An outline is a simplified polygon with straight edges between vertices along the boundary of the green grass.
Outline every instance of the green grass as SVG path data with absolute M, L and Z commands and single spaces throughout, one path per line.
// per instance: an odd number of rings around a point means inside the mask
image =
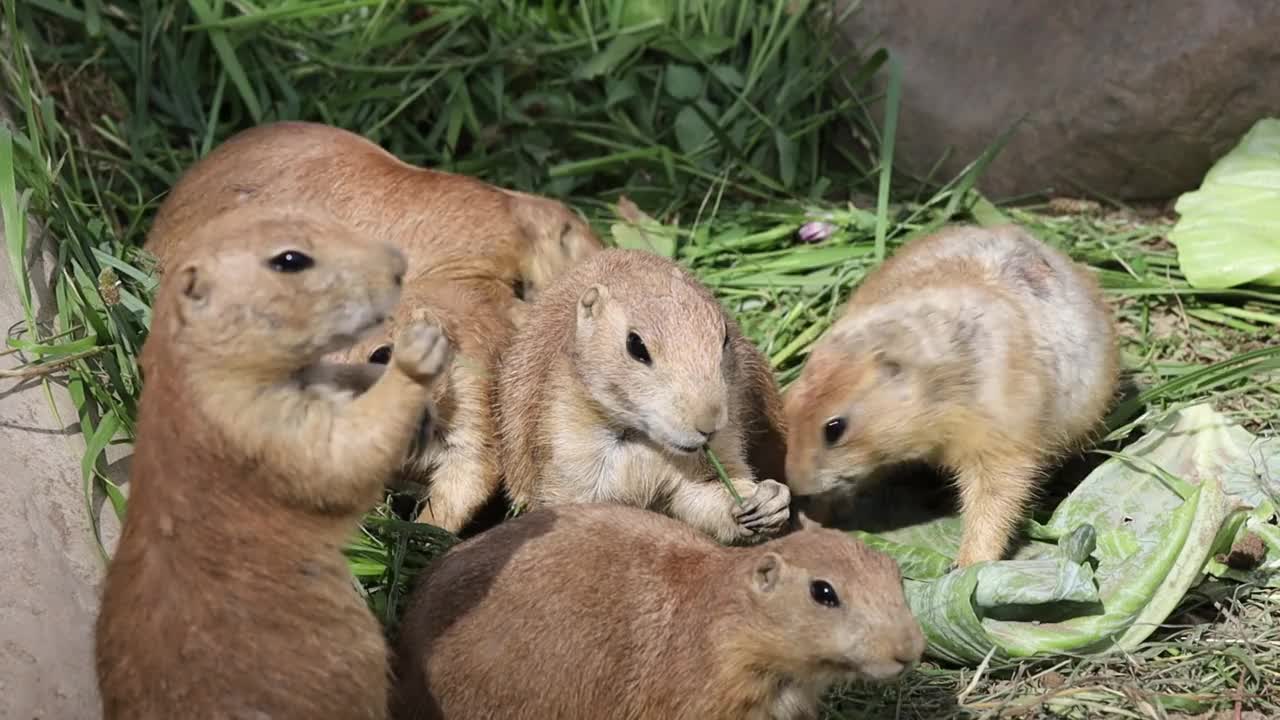
M 1097 270 L 1123 323 L 1125 365 L 1143 393 L 1112 416 L 1113 438 L 1124 439 L 1138 420 L 1207 398 L 1257 431 L 1274 433 L 1280 416 L 1280 292 L 1257 287 L 1209 294 L 1189 288 L 1164 237 L 1168 223 L 1116 207 L 1103 213 L 1054 214 L 1051 205 L 996 208 L 972 190 L 1003 138 L 955 179 L 924 185 L 893 171 L 900 68 L 879 50 L 856 57 L 839 76 L 826 27 L 834 12 L 824 3 L 794 0 L 742 3 L 677 0 L 646 2 L 393 2 L 389 0 L 3 1 L 7 49 L 0 58 L 12 130 L 0 130 L 0 197 L 7 254 L 23 288 L 27 323 L 7 340 L 29 362 L 24 371 L 65 378 L 89 445 L 83 466 L 87 505 L 101 492 L 122 512 L 125 495 L 105 477 L 103 449 L 133 439 L 138 383 L 136 357 L 150 320 L 151 269 L 137 248 L 164 193 L 186 167 L 231 134 L 258 122 L 291 118 L 317 120 L 359 131 L 405 159 L 564 199 L 585 211 L 601 235 L 666 251 L 693 269 L 732 308 L 788 384 L 853 284 L 901 242 L 953 220 L 1016 220 Z M 1063 659 L 974 670 L 928 666 L 891 689 L 847 692 L 834 699 L 830 717 L 993 717 L 1021 709 L 1028 718 L 1052 712 L 1078 717 L 1160 717 L 1165 712 L 1244 709 L 1274 715 L 1280 681 L 1280 639 L 1267 613 L 1280 612 L 1280 598 L 1230 585 L 1209 606 L 1191 597 L 1169 627 L 1128 658 Z M 414 574 L 451 540 L 437 531 L 394 520 L 385 506 L 373 511 L 348 555 L 377 615 L 392 624 Z M 52 312 L 38 318 L 21 259 L 42 231 L 57 240 Z M 835 225 L 829 239 L 812 245 L 795 242 L 796 229 L 815 218 Z M 639 229 L 622 226 L 615 205 L 625 196 L 656 221 Z M 883 98 L 867 81 L 886 74 Z

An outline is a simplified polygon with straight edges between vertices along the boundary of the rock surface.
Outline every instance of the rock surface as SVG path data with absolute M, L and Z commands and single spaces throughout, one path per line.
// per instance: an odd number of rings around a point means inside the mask
M 1205 171 L 1261 117 L 1280 114 L 1280 3 L 1238 0 L 1186 3 L 1145 3 L 1104 0 L 997 2 L 986 0 L 959 3 L 948 0 L 862 0 L 843 25 L 844 36 L 864 54 L 884 46 L 902 62 L 903 82 L 895 165 L 922 177 L 950 146 L 953 152 L 934 179 L 947 181 L 983 151 L 1020 115 L 1028 116 L 979 184 L 994 199 L 1044 191 L 1078 195 L 1087 191 L 1123 199 L 1165 199 L 1198 186 Z M 882 91 L 888 74 L 882 71 L 876 81 Z
M 101 717 L 93 664 L 93 628 L 105 566 L 95 541 L 81 482 L 80 459 L 86 445 L 79 432 L 74 404 L 55 378 L 50 387 L 59 418 L 55 416 L 44 388 L 38 380 L 0 378 L 0 498 L 0 618 L 0 718 L 17 720 L 94 719 Z M 53 305 L 47 287 L 57 260 L 36 233 L 31 234 L 28 267 L 37 289 L 37 318 L 44 317 Z M 11 335 L 23 328 L 24 314 L 8 258 L 0 259 L 0 327 Z M 119 531 L 108 505 L 104 540 L 110 549 Z M 22 362 L 16 355 L 0 356 L 0 369 L 10 369 Z M 0 107 L 0 122 L 5 122 L 4 108 Z

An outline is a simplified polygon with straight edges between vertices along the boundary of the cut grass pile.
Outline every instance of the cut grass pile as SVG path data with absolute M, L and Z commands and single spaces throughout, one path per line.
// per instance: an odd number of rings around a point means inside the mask
M 193 0 L 173 4 L 154 0 L 4 0 L 6 47 L 0 58 L 12 130 L 0 130 L 0 206 L 4 212 L 8 256 L 26 291 L 27 323 L 9 332 L 8 344 L 28 361 L 25 371 L 68 386 L 89 444 L 83 466 L 88 507 L 102 493 L 122 512 L 126 497 L 103 473 L 103 448 L 132 440 L 138 388 L 136 356 L 146 332 L 154 283 L 147 260 L 137 249 L 163 194 L 189 164 L 236 131 L 262 121 L 312 119 L 361 132 L 408 161 L 468 173 L 505 186 L 554 195 L 582 208 L 603 236 L 668 254 L 691 267 L 740 318 L 787 384 L 854 284 L 898 243 L 950 221 L 1013 219 L 1096 268 L 1123 323 L 1125 365 L 1141 392 L 1112 415 L 1112 440 L 1125 440 L 1139 421 L 1207 398 L 1257 432 L 1272 434 L 1280 423 L 1280 291 L 1254 288 L 1212 293 L 1191 289 L 1179 272 L 1164 220 L 1121 207 L 1102 212 L 1080 202 L 997 208 L 971 190 L 993 150 L 948 183 L 918 183 L 891 172 L 899 70 L 881 51 L 851 58 L 836 75 L 831 6 L 804 0 L 734 3 L 687 0 L 568 2 L 416 2 L 384 0 Z M 901 684 L 882 691 L 848 691 L 833 699 L 829 717 L 1107 716 L 1162 717 L 1164 713 L 1243 710 L 1280 715 L 1280 637 L 1270 616 L 1280 610 L 1280 599 L 1246 587 L 1212 585 L 1196 596 L 1139 653 L 1118 657 L 1027 662 L 980 671 L 927 665 Z M 412 576 L 452 538 L 432 528 L 401 522 L 384 505 L 371 513 L 348 555 L 376 613 L 392 626 Z M 55 307 L 37 318 L 22 259 L 42 232 L 56 240 Z M 811 245 L 795 239 L 800 226 L 820 219 L 833 227 L 830 237 Z M 889 75 L 886 97 L 873 95 L 867 81 L 879 72 Z

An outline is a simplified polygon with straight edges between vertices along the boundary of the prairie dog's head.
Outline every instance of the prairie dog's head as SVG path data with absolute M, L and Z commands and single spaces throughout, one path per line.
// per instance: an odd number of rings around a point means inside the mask
M 947 361 L 940 362 L 930 342 L 890 312 L 879 315 L 845 319 L 835 325 L 814 347 L 801 373 L 784 397 L 788 431 L 786 467 L 789 488 L 799 497 L 849 489 L 879 467 L 895 462 L 928 459 L 941 443 L 940 430 L 934 423 L 948 399 Z
M 899 567 L 892 558 L 839 531 L 819 528 L 799 531 L 754 548 L 743 579 L 749 586 L 753 643 L 779 653 L 773 660 L 795 677 L 820 679 L 825 685 L 856 680 L 884 681 L 897 677 L 920 659 L 926 646 L 924 636 L 906 601 Z
M 523 231 L 529 244 L 521 260 L 521 300 L 532 301 L 565 271 L 582 260 L 602 250 L 604 245 L 583 219 L 566 205 L 550 198 L 513 191 L 505 191 L 509 198 L 509 206 L 514 218 Z
M 609 258 L 623 261 L 598 265 L 610 269 L 578 296 L 572 354 L 574 369 L 593 399 L 604 408 L 608 417 L 623 429 L 637 431 L 674 454 L 688 454 L 700 450 L 729 423 L 729 392 L 736 366 L 731 339 L 735 329 L 712 294 L 676 264 L 652 254 L 641 262 L 625 262 L 648 254 L 637 251 L 609 250 Z
M 403 254 L 392 246 L 367 239 L 339 221 L 318 211 L 246 207 L 224 212 L 194 233 L 188 246 L 194 250 L 187 258 L 175 263 L 162 279 L 164 300 L 173 307 L 169 330 L 188 348 L 224 369 L 287 373 L 312 364 L 327 354 L 347 347 L 383 323 L 397 306 L 407 262 Z

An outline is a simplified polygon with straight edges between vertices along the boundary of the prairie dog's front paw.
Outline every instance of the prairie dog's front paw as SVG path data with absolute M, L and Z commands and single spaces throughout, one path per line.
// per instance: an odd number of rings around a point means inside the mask
M 741 527 L 755 533 L 772 533 L 781 529 L 790 521 L 790 507 L 791 495 L 788 487 L 770 478 L 755 483 L 754 492 L 744 499 L 743 506 L 735 508 L 735 518 Z
M 397 368 L 420 384 L 427 384 L 442 372 L 450 361 L 452 354 L 451 345 L 443 332 L 436 324 L 414 323 L 404 330 L 395 344 L 393 358 Z

